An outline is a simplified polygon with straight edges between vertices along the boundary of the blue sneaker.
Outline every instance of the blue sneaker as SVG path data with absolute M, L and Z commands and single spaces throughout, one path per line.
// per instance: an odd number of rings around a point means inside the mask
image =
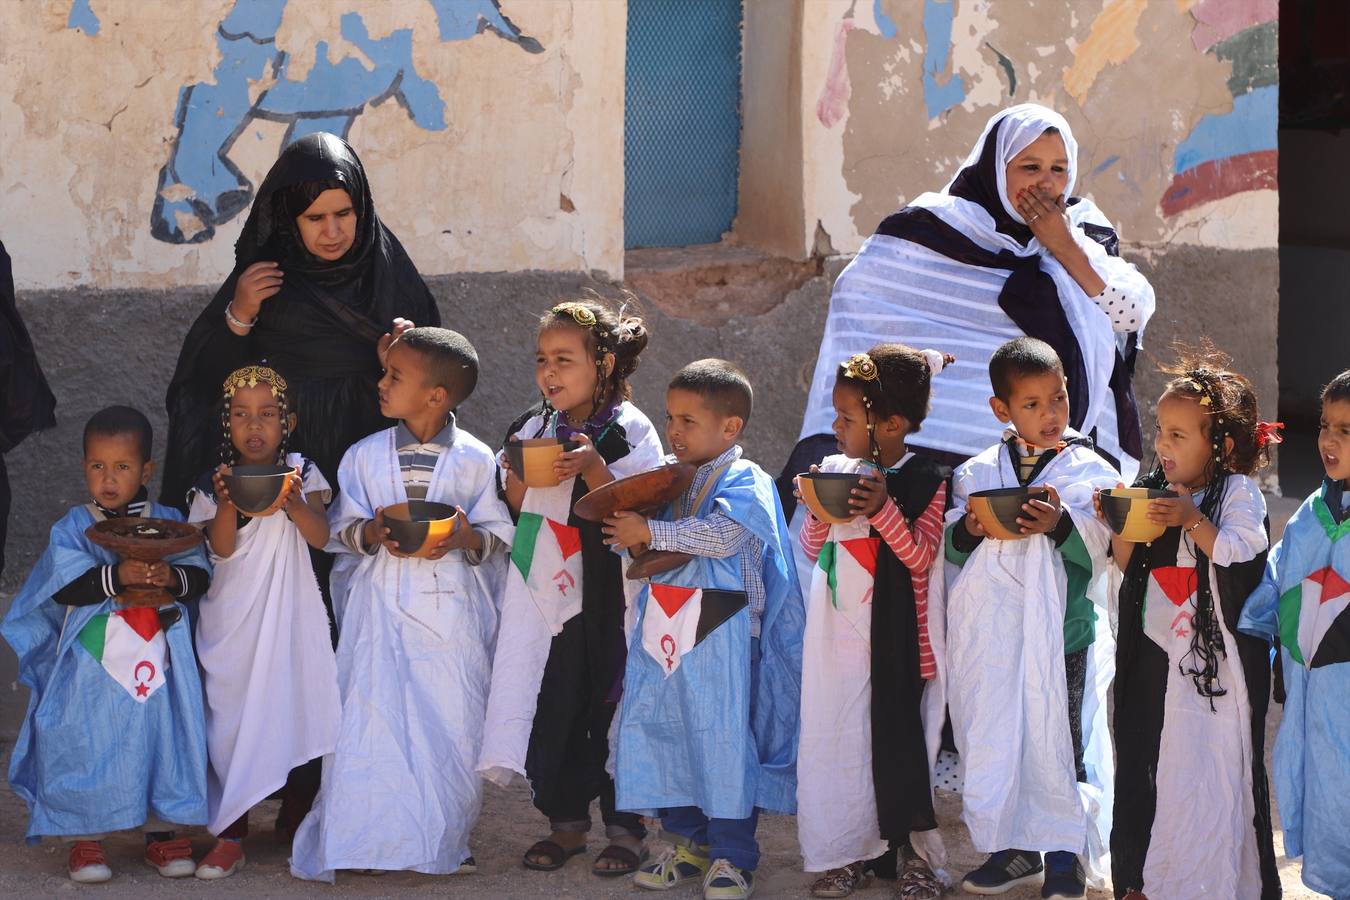
M 1039 852 L 1009 849 L 993 853 L 982 866 L 966 875 L 962 882 L 962 888 L 968 893 L 980 895 L 995 895 L 1004 893 L 1019 885 L 1042 882 L 1044 869 Z
M 1069 852 L 1055 851 L 1045 853 L 1045 878 L 1041 893 L 1043 900 L 1083 900 L 1086 895 L 1086 882 L 1084 869 L 1077 855 Z

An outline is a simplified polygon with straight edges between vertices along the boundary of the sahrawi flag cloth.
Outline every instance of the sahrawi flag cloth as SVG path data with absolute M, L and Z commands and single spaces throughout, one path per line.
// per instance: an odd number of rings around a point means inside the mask
M 575 661 L 555 657 L 555 640 L 579 614 L 583 618 L 569 627 L 594 635 L 593 622 L 613 608 L 616 623 L 622 619 L 624 584 L 619 571 L 620 557 L 601 543 L 600 525 L 572 517 L 572 505 L 589 490 L 584 480 L 573 477 L 553 487 L 527 488 L 523 497 L 504 588 L 499 600 L 501 620 L 495 651 L 482 748 L 476 769 L 487 780 L 504 787 L 526 772 L 526 759 L 556 758 L 571 738 L 569 731 L 554 726 L 559 721 L 571 722 L 560 705 L 575 702 L 575 696 L 558 697 L 565 679 L 552 679 L 560 664 L 582 667 L 598 680 L 614 684 L 622 668 L 624 645 L 617 626 L 610 649 L 600 640 L 568 641 L 570 634 L 559 641 L 565 654 L 580 648 L 586 657 Z M 661 459 L 659 438 L 649 420 L 626 400 L 619 404 L 610 423 L 595 434 L 595 446 L 615 480 L 655 467 Z M 555 435 L 558 414 L 537 412 L 512 431 L 511 438 L 527 439 Z M 530 779 L 547 779 L 555 773 L 551 765 L 528 772 Z M 588 542 L 593 561 L 589 568 L 582 562 Z M 608 664 L 616 673 L 607 679 L 603 673 Z M 549 709 L 554 716 L 536 716 L 540 709 Z
M 79 631 L 78 642 L 136 702 L 145 703 L 154 692 L 166 684 L 165 674 L 168 667 L 167 645 L 156 610 L 151 608 L 126 608 L 96 615 Z
M 28 709 L 10 760 L 9 781 L 30 810 L 27 839 L 103 833 L 137 827 L 151 817 L 184 826 L 207 823 L 207 754 L 202 693 L 185 607 L 176 605 L 181 617 L 164 631 L 154 609 L 126 608 L 113 597 L 89 606 L 61 606 L 52 595 L 94 567 L 117 563 L 115 554 L 90 542 L 85 529 L 105 517 L 92 504 L 73 508 L 51 528 L 50 543 L 12 603 L 0 629 L 19 659 L 19 679 L 31 690 Z M 201 547 L 168 558 L 167 562 L 210 569 Z M 145 513 L 152 517 L 182 520 L 175 510 L 151 504 Z
M 642 647 L 661 667 L 667 678 L 680 667 L 682 657 L 697 646 L 710 633 L 748 604 L 744 592 L 706 589 L 667 584 L 651 583 L 650 600 L 642 624 Z
M 1261 583 L 1245 605 L 1238 629 L 1268 640 L 1279 637 L 1286 696 L 1274 748 L 1272 769 L 1287 857 L 1302 857 L 1303 883 L 1322 895 L 1350 898 L 1350 798 L 1350 652 L 1350 521 L 1341 508 L 1342 485 L 1328 481 L 1303 503 L 1286 526 L 1281 543 L 1272 552 Z

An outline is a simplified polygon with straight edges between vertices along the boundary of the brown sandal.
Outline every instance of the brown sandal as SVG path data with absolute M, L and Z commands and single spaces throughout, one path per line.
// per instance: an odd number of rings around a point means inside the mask
M 823 898 L 840 898 L 848 896 L 865 885 L 870 879 L 870 875 L 865 871 L 865 862 L 859 861 L 840 868 L 830 870 L 821 875 L 811 886 L 811 896 Z
M 897 900 L 935 900 L 943 895 L 943 886 L 927 862 L 920 857 L 916 857 L 905 860 L 895 896 Z
M 640 853 L 618 844 L 609 844 L 597 857 L 592 866 L 592 874 L 602 878 L 619 877 L 633 874 L 648 859 L 648 851 L 644 844 Z M 622 863 L 622 867 L 598 867 L 599 862 L 609 860 Z
M 552 840 L 545 839 L 537 842 L 526 851 L 522 858 L 522 862 L 525 868 L 537 871 L 555 871 L 562 868 L 569 859 L 584 852 L 586 848 L 584 844 L 567 850 Z M 547 857 L 551 862 L 545 863 L 535 862 L 531 857 Z

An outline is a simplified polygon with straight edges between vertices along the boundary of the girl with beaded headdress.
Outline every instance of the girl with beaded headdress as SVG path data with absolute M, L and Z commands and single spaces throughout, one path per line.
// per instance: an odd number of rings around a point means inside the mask
M 1269 542 L 1265 502 L 1253 475 L 1267 460 L 1270 427 L 1258 421 L 1256 397 L 1248 379 L 1228 368 L 1229 359 L 1206 343 L 1197 348 L 1179 347 L 1179 362 L 1163 371 L 1172 376 L 1157 403 L 1156 467 L 1137 482 L 1142 486 L 1172 489 L 1177 497 L 1151 501 L 1148 518 L 1168 529 L 1150 544 L 1132 544 L 1113 536 L 1113 557 L 1125 575 L 1120 589 L 1115 706 L 1117 770 L 1113 829 L 1111 833 L 1112 879 L 1117 898 L 1136 892 L 1152 897 L 1222 897 L 1251 900 L 1281 896 L 1273 848 L 1269 796 L 1264 761 L 1264 723 L 1271 686 L 1268 643 L 1237 631 L 1239 616 L 1262 577 Z
M 594 863 L 593 872 L 604 878 L 632 873 L 645 857 L 645 830 L 637 814 L 616 812 L 613 780 L 606 770 L 608 739 L 626 656 L 624 621 L 627 604 L 619 557 L 605 546 L 600 525 L 577 518 L 571 508 L 582 495 L 611 481 L 657 467 L 662 457 L 659 435 L 649 420 L 631 401 L 628 381 L 649 338 L 642 319 L 591 296 L 554 305 L 539 321 L 534 376 L 542 397 L 508 429 L 508 441 L 551 438 L 575 443 L 554 462 L 555 487 L 527 487 L 501 454 L 503 494 L 518 522 L 507 580 L 479 771 L 490 780 L 506 785 L 519 773 L 530 779 L 535 806 L 549 819 L 551 834 L 525 851 L 522 864 L 534 870 L 556 870 L 585 847 L 591 801 L 599 799 L 608 845 Z
M 900 344 L 882 343 L 839 364 L 832 391 L 837 450 L 811 471 L 858 473 L 851 503 L 855 519 L 832 525 L 807 512 L 799 537 L 805 558 L 811 562 L 806 627 L 803 642 L 801 734 L 798 758 L 798 832 L 807 871 L 823 872 L 812 887 L 813 896 L 844 897 L 874 873 L 901 880 L 897 897 L 913 900 L 940 896 L 945 855 L 933 808 L 929 736 L 935 751 L 943 722 L 938 675 L 942 619 L 928 606 L 930 573 L 939 564 L 950 471 L 928 456 L 915 456 L 906 443 L 927 417 L 933 376 L 955 359 L 932 350 L 918 351 Z
M 244 864 L 241 841 L 247 832 L 250 807 L 284 787 L 281 819 L 292 830 L 306 814 L 319 785 L 318 760 L 335 747 L 340 711 L 336 666 L 327 617 L 308 551 L 324 547 L 330 534 L 324 507 L 332 493 L 319 467 L 287 447 L 297 422 L 285 378 L 264 363 L 235 369 L 224 382 L 219 414 L 220 464 L 190 491 L 190 521 L 204 524 L 215 575 L 200 608 L 195 644 L 203 675 L 210 768 L 208 781 L 209 829 L 219 840 L 196 869 L 198 879 L 229 877 Z M 277 500 L 264 512 L 246 516 L 234 505 L 223 478 L 234 466 L 290 466 Z

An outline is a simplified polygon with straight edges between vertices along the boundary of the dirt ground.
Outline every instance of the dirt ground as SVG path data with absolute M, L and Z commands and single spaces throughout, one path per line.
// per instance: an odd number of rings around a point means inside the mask
M 87 887 L 72 884 L 66 876 L 66 852 L 59 844 L 25 845 L 23 839 L 27 815 L 23 804 L 11 790 L 0 790 L 0 896 L 24 897 L 57 895 L 85 891 L 110 898 L 351 896 L 365 898 L 432 896 L 508 898 L 651 896 L 633 886 L 630 879 L 601 879 L 590 874 L 588 861 L 604 846 L 602 828 L 593 830 L 589 854 L 575 858 L 557 873 L 526 871 L 519 863 L 524 848 L 545 834 L 545 823 L 530 804 L 527 788 L 520 782 L 508 790 L 486 785 L 483 812 L 471 846 L 479 866 L 478 874 L 437 877 L 397 872 L 377 877 L 341 874 L 333 887 L 291 879 L 287 866 L 287 847 L 279 843 L 271 826 L 278 804 L 268 800 L 253 811 L 254 834 L 246 840 L 247 866 L 240 874 L 220 883 L 164 879 L 140 862 L 141 837 L 130 834 L 117 835 L 104 843 L 115 878 L 107 884 Z M 763 854 L 756 897 L 808 898 L 811 877 L 803 873 L 792 817 L 763 817 L 758 830 Z M 27 699 L 27 690 L 15 683 L 15 659 L 7 647 L 0 649 L 0 755 L 6 769 Z M 951 859 L 951 870 L 957 877 L 983 862 L 959 821 L 960 797 L 940 792 L 937 811 Z M 1301 886 L 1299 862 L 1285 859 L 1277 818 L 1275 839 L 1281 876 L 1287 900 L 1309 900 L 1323 896 Z M 1271 517 L 1277 533 L 1297 504 L 1271 498 Z M 888 883 L 875 882 L 859 895 L 861 899 L 890 897 L 893 891 Z M 200 857 L 211 846 L 211 837 L 199 827 L 188 832 Z M 1012 900 L 1039 898 L 1039 889 L 1031 886 L 1002 895 Z M 1278 726 L 1278 705 L 1268 723 L 1268 749 Z M 1088 892 L 1092 900 L 1110 900 L 1110 892 Z M 674 893 L 681 897 L 699 896 L 692 886 Z M 0 612 L 8 608 L 10 596 L 0 595 Z

